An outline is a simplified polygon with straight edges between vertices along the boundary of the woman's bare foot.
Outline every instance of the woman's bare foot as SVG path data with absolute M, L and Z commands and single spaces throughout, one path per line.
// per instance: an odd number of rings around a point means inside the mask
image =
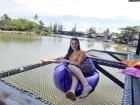
M 68 91 L 66 94 L 66 97 L 72 100 L 72 101 L 76 101 L 76 95 L 72 92 L 69 90 Z
M 83 89 L 82 94 L 78 97 L 82 99 L 88 96 L 92 89 L 93 88 L 89 85 L 90 86 L 87 86 Z

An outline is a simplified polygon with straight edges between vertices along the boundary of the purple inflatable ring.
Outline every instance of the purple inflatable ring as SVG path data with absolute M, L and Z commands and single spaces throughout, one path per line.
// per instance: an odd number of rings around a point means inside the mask
M 72 81 L 71 74 L 71 73 L 68 68 L 68 63 L 61 63 L 63 64 L 59 64 L 55 69 L 53 79 L 54 77 L 54 82 L 56 87 L 61 90 L 61 91 L 66 92 L 70 89 Z M 92 70 L 93 70 L 92 74 L 89 75 L 85 77 L 89 84 L 92 88 L 92 90 L 93 92 L 99 80 L 99 74 L 94 65 L 92 62 L 92 60 L 88 57 L 87 57 L 86 61 L 91 67 L 92 65 Z M 81 83 L 79 82 L 75 93 L 77 97 L 78 96 L 81 95 L 83 88 Z

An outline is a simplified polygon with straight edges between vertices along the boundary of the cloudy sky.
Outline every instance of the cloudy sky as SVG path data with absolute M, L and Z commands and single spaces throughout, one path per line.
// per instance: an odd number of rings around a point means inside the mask
M 140 12 L 139 14 L 140 6 L 140 2 L 128 2 L 128 0 L 0 0 L 0 16 L 1 16 L 5 13 L 9 15 L 10 17 L 15 18 L 27 18 L 32 19 L 34 15 L 34 14 L 38 14 L 39 18 L 47 25 L 49 25 L 51 21 L 52 23 L 56 22 L 61 23 L 66 27 L 64 28 L 68 30 L 76 24 L 78 30 L 84 30 L 92 26 L 97 28 L 97 30 L 101 31 L 109 27 L 111 31 L 114 31 L 121 27 L 129 26 L 140 25 Z

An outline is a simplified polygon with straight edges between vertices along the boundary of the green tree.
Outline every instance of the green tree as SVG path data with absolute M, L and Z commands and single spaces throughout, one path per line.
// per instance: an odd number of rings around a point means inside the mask
M 46 32 L 43 34 L 49 36 L 47 35 L 51 36 L 53 33 L 50 27 L 44 27 L 44 31 Z
M 40 19 L 39 24 L 40 31 L 41 30 L 43 30 L 44 26 L 44 24 Z
M 53 26 L 53 33 L 55 33 L 55 35 L 58 31 L 58 26 L 57 21 Z
M 12 21 L 12 24 L 15 28 L 15 30 L 20 31 L 32 31 L 36 29 L 39 29 L 39 25 L 38 24 L 33 22 L 34 21 L 30 21 L 26 19 L 16 19 Z
M 110 31 L 108 27 L 103 33 L 103 34 L 108 35 L 110 34 Z
M 72 32 L 76 32 L 77 28 L 76 30 L 76 23 L 72 29 Z
M 51 22 L 49 27 L 51 32 L 53 32 L 53 29 L 52 24 Z
M 39 17 L 36 13 L 33 17 L 34 21 L 38 21 Z
M 58 27 L 58 32 L 62 32 L 63 30 L 63 25 L 59 24 Z
M 140 26 L 133 26 L 135 27 L 127 26 L 129 27 L 121 28 L 120 28 L 122 36 L 121 38 L 124 39 L 128 39 L 128 41 L 131 41 L 136 37 L 134 36 L 140 32 Z
M 1 18 L 1 20 L 11 20 L 11 18 L 6 14 L 4 14 Z
M 5 30 L 13 30 L 12 21 L 11 22 L 12 19 L 6 14 L 5 14 L 1 17 L 0 24 L 0 29 Z
M 89 28 L 87 33 L 91 35 L 91 34 L 95 34 L 96 32 L 96 28 L 91 27 Z

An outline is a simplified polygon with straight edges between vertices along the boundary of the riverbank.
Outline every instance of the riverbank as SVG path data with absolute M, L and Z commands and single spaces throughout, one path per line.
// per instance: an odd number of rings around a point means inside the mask
M 89 37 L 74 35 L 75 36 L 60 34 L 46 34 L 42 32 L 41 33 L 31 32 L 17 31 L 6 31 L 0 30 L 0 35 L 24 35 L 33 36 L 31 35 L 36 36 L 57 36 L 66 38 L 77 37 L 81 39 L 82 37 L 82 39 L 85 38 L 91 39 L 102 40 L 104 42 L 109 42 L 110 43 L 111 42 L 119 44 L 124 44 L 129 46 L 130 47 L 137 47 L 137 45 L 138 41 L 136 40 L 128 42 L 128 44 L 122 43 L 121 43 L 120 39 L 114 38 L 111 40 L 103 40 L 106 38 L 99 38 L 101 39 L 94 37 Z
M 0 30 L 0 34 L 4 34 L 2 35 L 6 34 L 11 35 L 29 35 L 42 36 L 51 36 L 52 34 L 53 33 L 42 31 L 31 32 L 27 31 L 8 31 Z
M 100 35 L 102 36 L 98 35 L 97 36 L 83 35 L 85 36 L 73 35 L 75 36 L 71 35 L 59 34 L 55 34 L 53 35 L 66 38 L 75 37 L 81 38 L 85 39 L 83 38 L 91 39 L 95 39 L 95 40 L 109 43 L 113 42 L 114 43 L 118 44 L 127 45 L 127 46 L 136 48 L 138 44 L 138 39 L 133 40 L 126 43 L 122 40 L 118 38 L 115 38 L 107 39 L 105 35 Z
M 10 34 L 23 35 L 23 34 L 26 35 L 40 35 L 34 32 L 29 32 L 17 31 L 6 31 L 0 30 L 0 34 Z

